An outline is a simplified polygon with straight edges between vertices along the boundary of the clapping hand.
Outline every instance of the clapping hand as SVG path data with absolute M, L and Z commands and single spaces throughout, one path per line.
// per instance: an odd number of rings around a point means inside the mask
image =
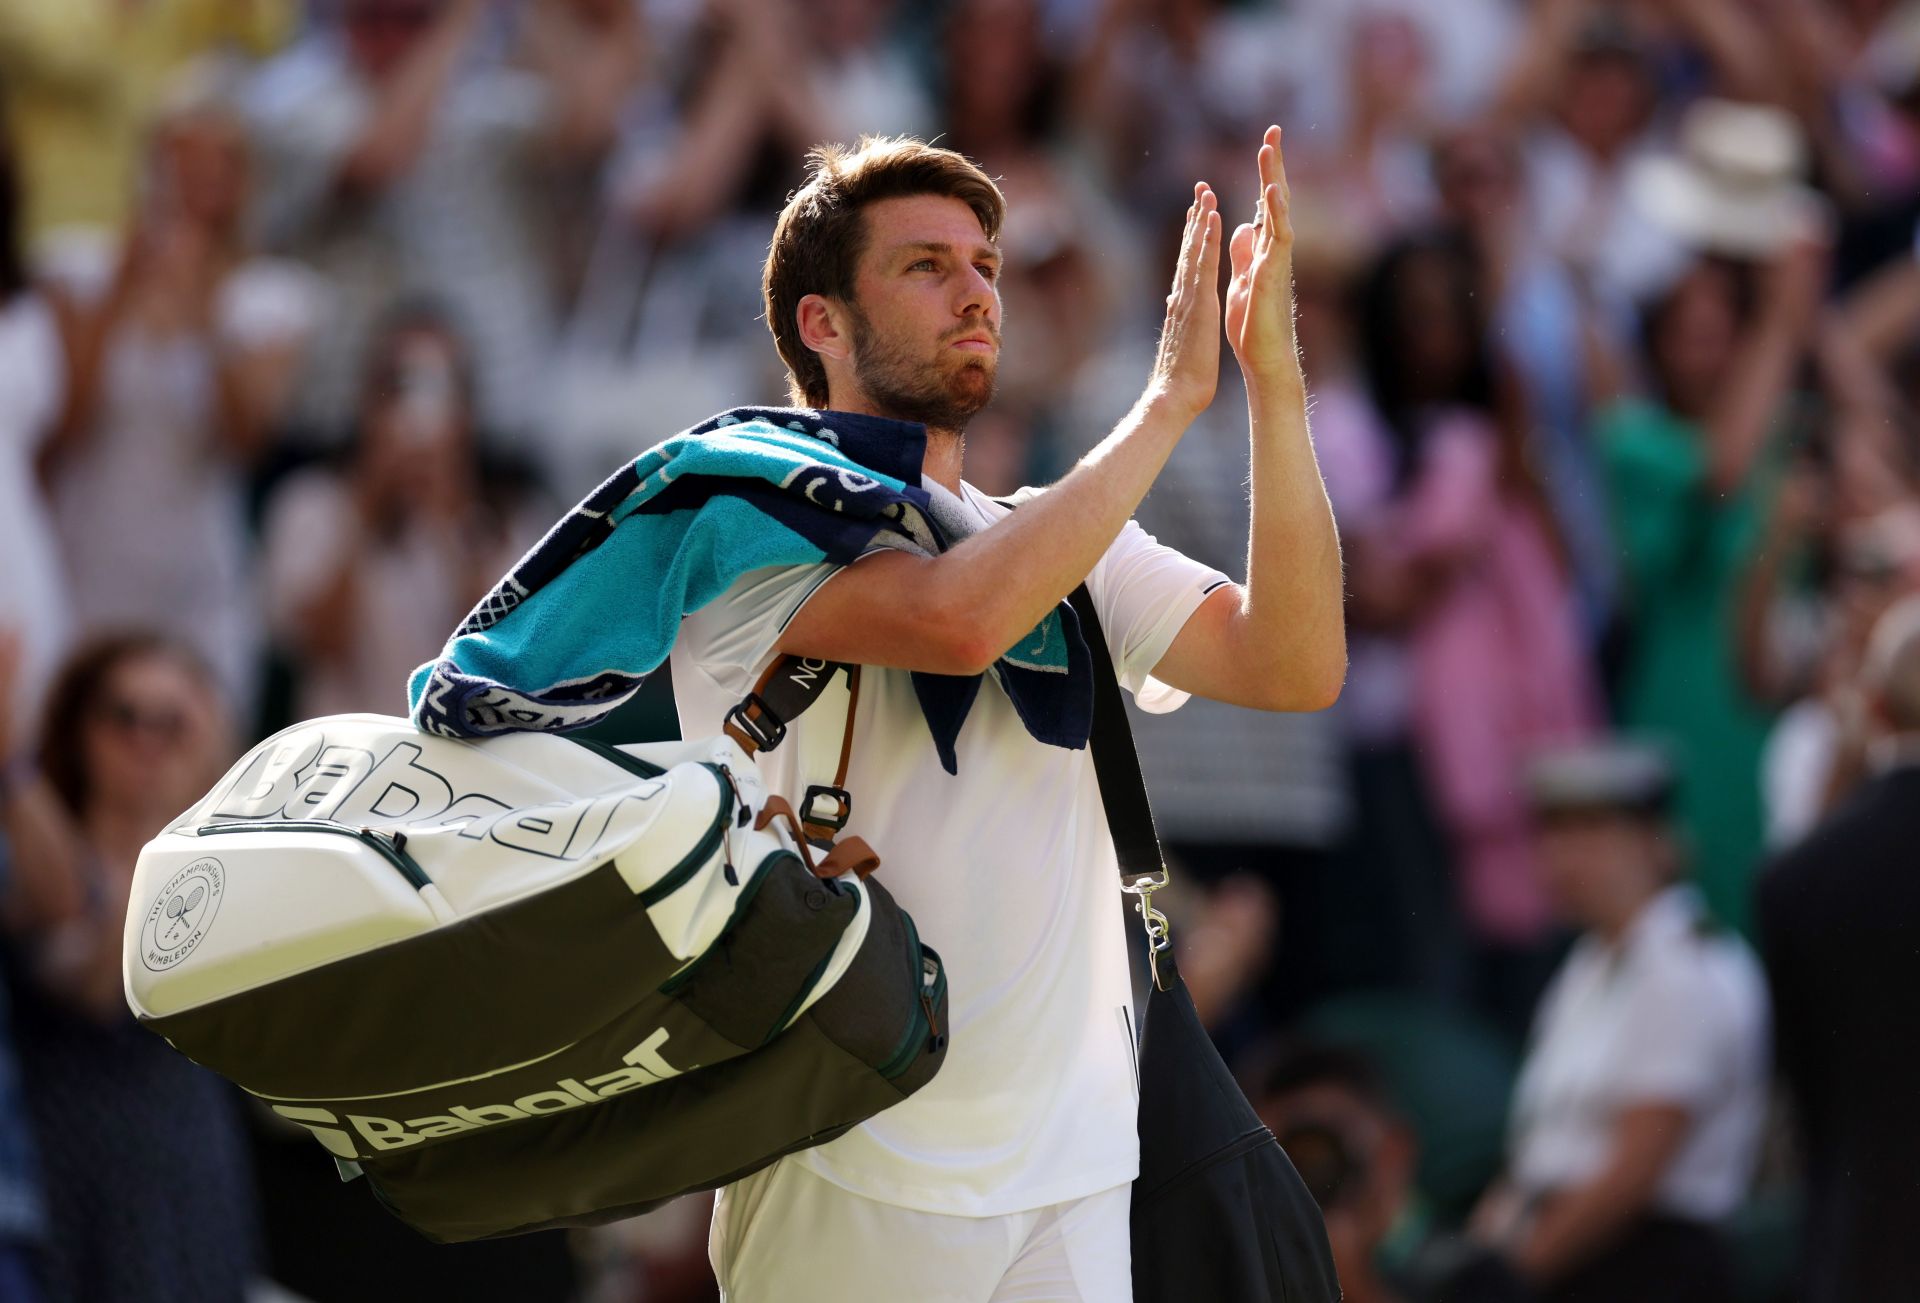
M 1290 196 L 1281 155 L 1281 129 L 1274 125 L 1267 130 L 1256 158 L 1261 190 L 1255 220 L 1236 228 L 1229 247 L 1232 276 L 1226 297 L 1225 322 L 1227 335 L 1251 394 L 1270 392 L 1277 387 L 1301 385 L 1295 330 L 1292 273 L 1293 232 L 1289 213 Z
M 1167 298 L 1167 308 L 1152 377 L 1152 387 L 1180 406 L 1192 418 L 1209 406 L 1218 382 L 1220 315 L 1218 273 L 1222 226 L 1216 194 L 1203 182 L 1196 184 L 1194 200 L 1188 211 L 1173 286 Z

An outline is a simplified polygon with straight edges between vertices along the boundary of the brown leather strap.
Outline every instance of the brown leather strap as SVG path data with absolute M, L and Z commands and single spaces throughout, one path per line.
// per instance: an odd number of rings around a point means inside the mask
M 810 847 L 803 833 L 798 819 L 791 805 L 782 797 L 770 794 L 754 825 L 756 830 L 764 830 L 777 819 L 783 819 L 787 823 L 795 841 L 797 851 L 810 872 L 817 876 L 823 876 L 813 858 Z
M 861 677 L 861 670 L 859 665 L 847 665 L 849 699 L 846 714 L 841 751 L 833 784 L 841 788 L 845 787 L 853 741 L 854 723 L 858 707 Z
M 837 877 L 850 870 L 863 880 L 879 868 L 882 860 L 864 839 L 857 836 L 848 836 L 838 841 L 820 861 L 814 872 L 821 877 Z
M 787 820 L 807 867 L 819 876 L 836 876 L 851 869 L 863 877 L 878 867 L 879 858 L 863 840 L 849 839 L 844 854 L 833 844 L 851 813 L 851 796 L 846 787 L 859 699 L 860 667 L 784 655 L 767 668 L 751 693 L 728 714 L 722 729 L 748 756 L 777 746 L 785 736 L 787 724 L 816 701 L 835 672 L 845 669 L 849 694 L 836 770 L 831 784 L 808 786 L 798 814 L 786 799 L 770 796 L 755 827 L 762 828 L 775 819 Z M 828 852 L 817 867 L 809 846 Z
M 847 666 L 849 697 L 844 724 L 842 744 L 830 791 L 809 786 L 800 812 L 806 836 L 818 846 L 829 846 L 844 827 L 851 812 L 851 796 L 846 787 L 860 688 L 860 667 L 856 665 Z M 827 823 L 808 817 L 815 813 L 815 794 L 822 796 L 837 794 L 839 808 L 834 812 L 837 822 Z

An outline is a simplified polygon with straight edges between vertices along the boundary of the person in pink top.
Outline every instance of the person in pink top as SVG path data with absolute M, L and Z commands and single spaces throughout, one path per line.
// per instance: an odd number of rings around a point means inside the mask
M 1394 613 L 1407 651 L 1408 725 L 1434 802 L 1450 837 L 1461 908 L 1481 942 L 1497 950 L 1529 950 L 1552 926 L 1520 777 L 1527 758 L 1542 747 L 1588 736 L 1599 721 L 1598 689 L 1580 643 L 1572 586 L 1543 498 L 1520 453 L 1524 425 L 1500 384 L 1471 291 L 1473 272 L 1464 248 L 1444 237 L 1425 235 L 1404 239 L 1385 251 L 1363 287 L 1360 330 L 1373 393 L 1393 453 L 1395 490 L 1369 519 L 1355 557 L 1355 592 Z

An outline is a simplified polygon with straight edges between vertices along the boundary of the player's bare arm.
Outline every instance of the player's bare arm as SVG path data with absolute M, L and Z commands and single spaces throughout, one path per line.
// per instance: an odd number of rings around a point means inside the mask
M 1256 220 L 1235 229 L 1229 252 L 1232 273 L 1225 308 L 1226 332 L 1244 379 L 1249 403 L 1252 508 L 1246 583 L 1219 589 L 1193 614 L 1154 670 L 1158 678 L 1199 696 L 1269 710 L 1317 710 L 1332 704 L 1339 694 L 1346 668 L 1342 571 L 1337 531 L 1309 436 L 1306 395 L 1295 333 L 1289 198 L 1278 127 L 1269 127 L 1256 159 L 1262 195 Z

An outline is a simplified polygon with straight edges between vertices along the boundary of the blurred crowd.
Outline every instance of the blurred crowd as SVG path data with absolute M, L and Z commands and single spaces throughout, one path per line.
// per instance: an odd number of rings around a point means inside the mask
M 631 1303 L 711 1298 L 700 1200 L 594 1233 L 435 1249 L 387 1219 L 324 1160 L 132 1023 L 119 994 L 120 924 L 138 848 L 253 739 L 316 713 L 403 710 L 404 681 L 529 542 L 621 459 L 729 404 L 780 401 L 785 382 L 760 313 L 760 267 L 775 216 L 814 143 L 882 132 L 936 137 L 980 161 L 1008 193 L 1000 395 L 968 430 L 968 479 L 990 493 L 1049 480 L 1108 431 L 1144 383 L 1191 183 L 1211 181 L 1230 216 L 1253 209 L 1252 147 L 1267 122 L 1282 123 L 1314 441 L 1347 556 L 1350 679 L 1335 709 L 1275 717 L 1200 702 L 1135 723 L 1160 826 L 1181 879 L 1181 962 L 1211 1028 L 1321 1200 L 1351 1300 L 1920 1298 L 1920 1244 L 1897 1224 L 1919 1166 L 1920 895 L 1901 873 L 1920 815 L 1920 4 L 1910 0 L 117 0 L 0 0 L 0 1008 L 0 1299 L 501 1297 Z M 1161 541 L 1233 571 L 1246 546 L 1246 422 L 1231 364 L 1140 513 Z M 665 675 L 614 741 L 671 729 Z

